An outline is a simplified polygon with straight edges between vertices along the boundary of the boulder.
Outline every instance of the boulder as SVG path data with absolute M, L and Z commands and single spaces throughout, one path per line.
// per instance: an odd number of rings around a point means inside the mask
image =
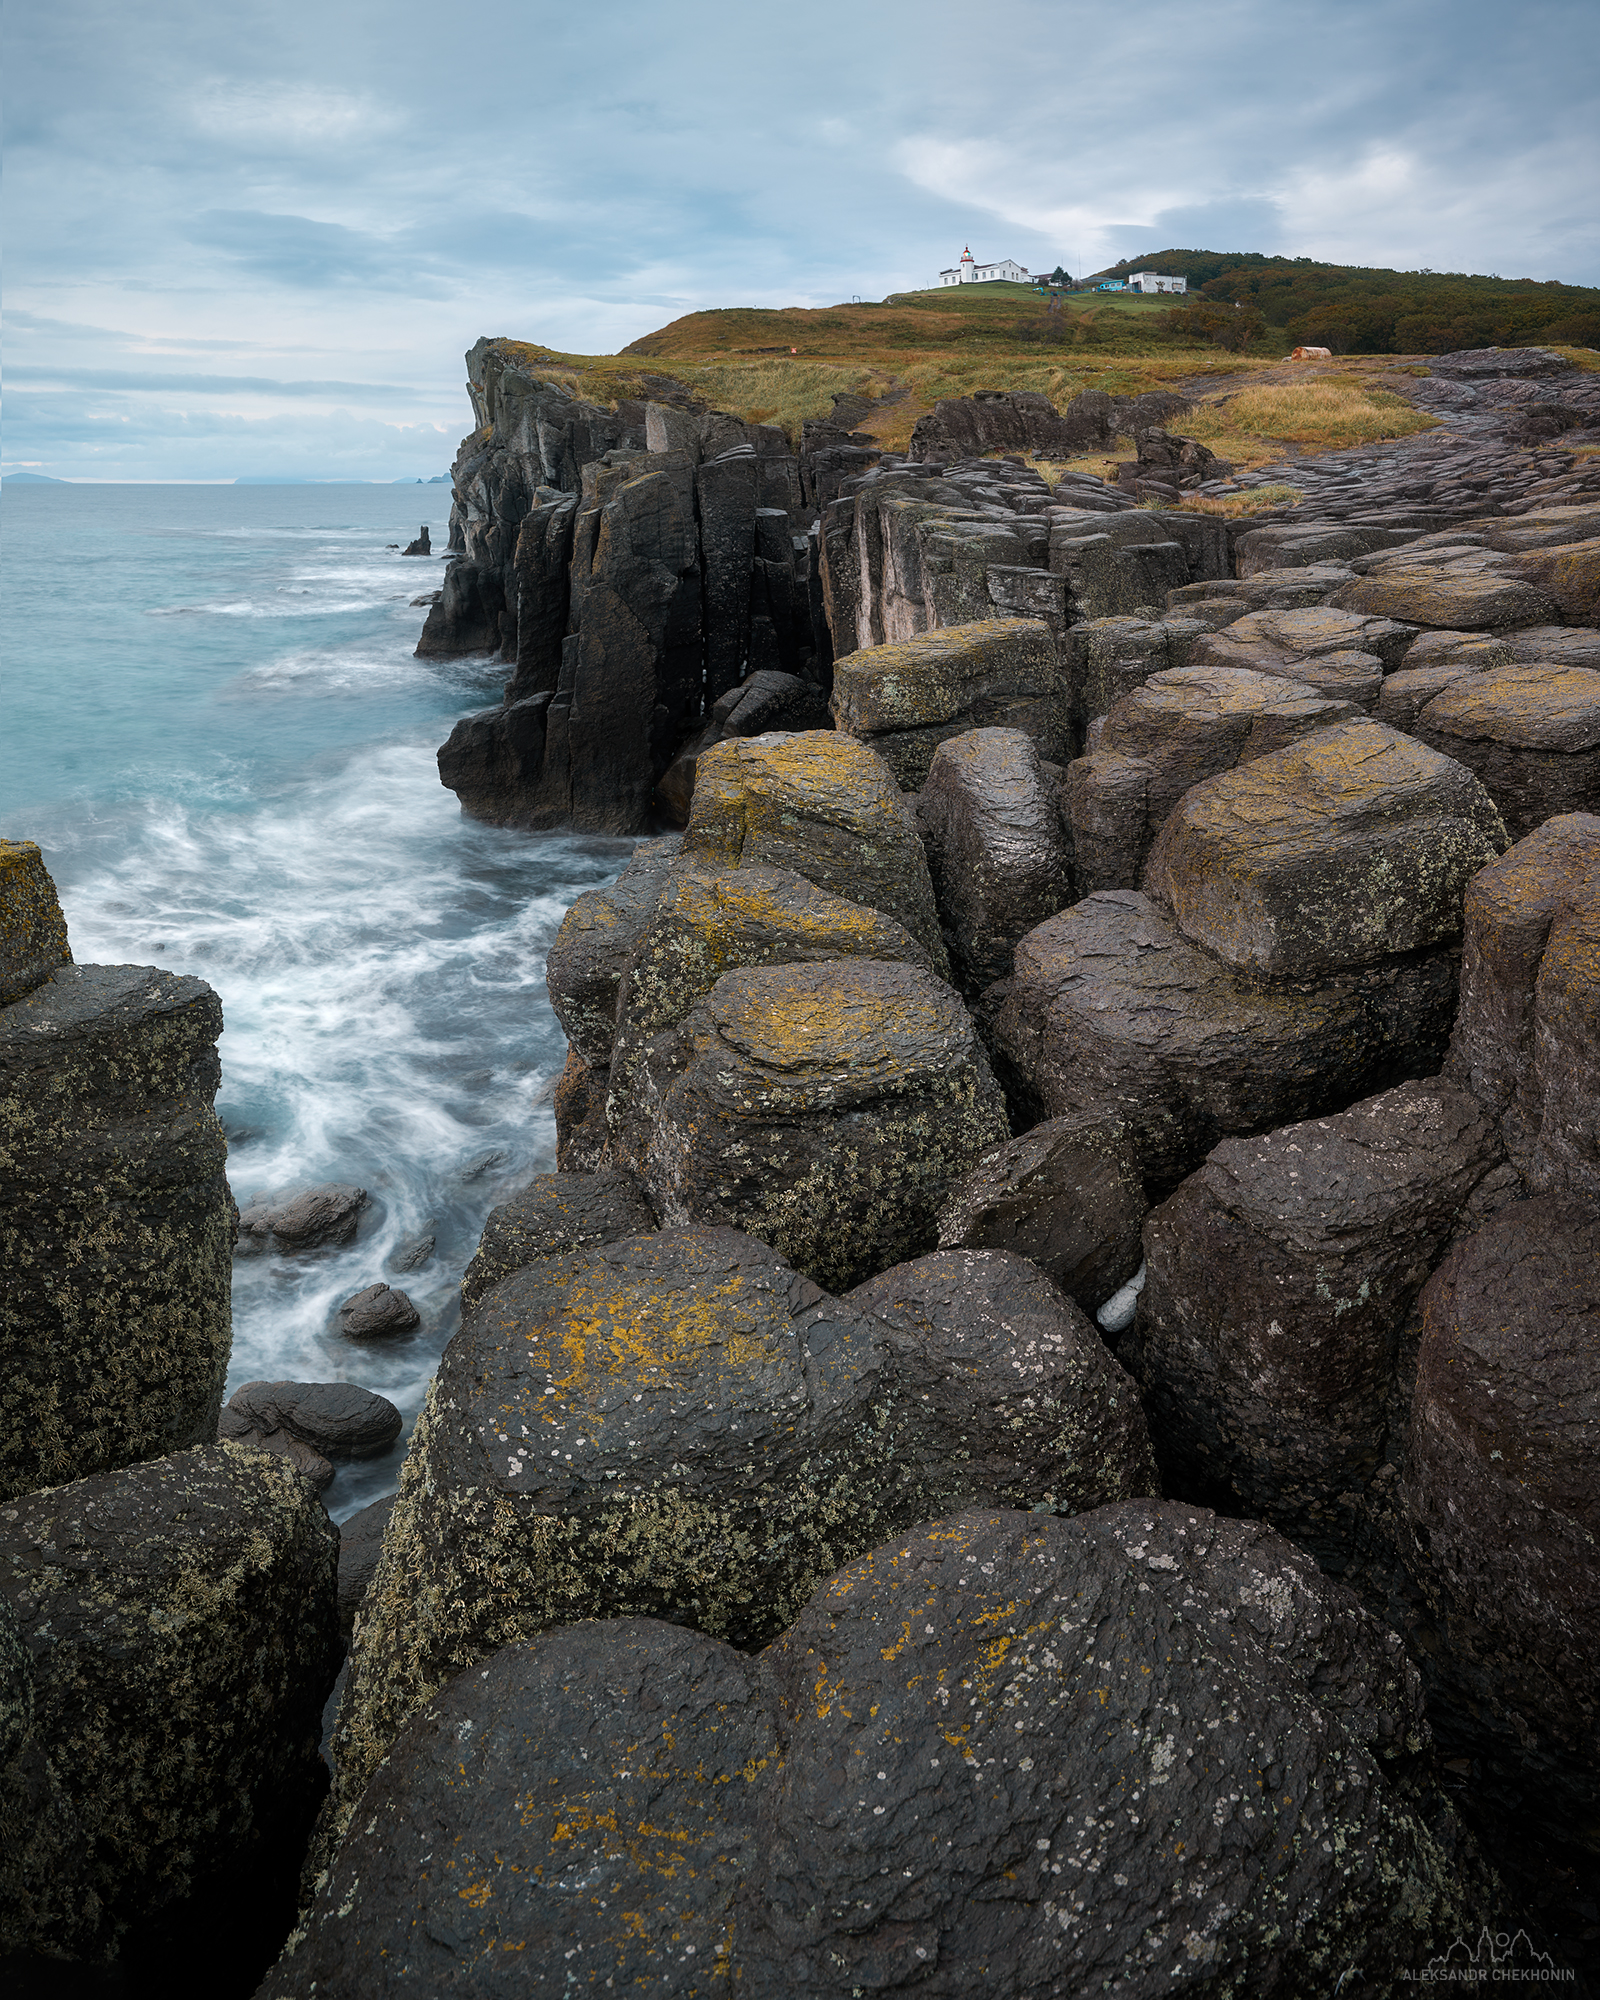
M 1073 900 L 1073 858 L 1056 797 L 1033 739 L 1016 729 L 984 728 L 944 740 L 934 752 L 917 813 L 955 977 L 970 995 L 1011 972 L 1012 948 L 1020 936 Z
M 1092 619 L 1074 626 L 1067 636 L 1066 651 L 1076 726 L 1087 727 L 1094 719 L 1106 715 L 1119 698 L 1158 674 L 1188 665 L 1195 645 L 1209 628 L 1202 620 L 1180 616 L 1164 620 L 1117 616 Z
M 1049 553 L 1049 570 L 1065 582 L 1070 621 L 1076 623 L 1117 615 L 1157 620 L 1171 593 L 1192 581 L 1190 559 L 1177 534 L 1151 516 L 1129 517 L 1126 528 L 1119 519 L 1114 530 L 1059 516 L 1052 520 Z M 1099 524 L 1105 517 L 1091 516 L 1090 521 Z
M 1144 1225 L 1147 1277 L 1137 1312 L 1136 1364 L 1168 1486 L 1273 1525 L 1334 1568 L 1348 1558 L 1359 1528 L 1358 1501 L 1384 1459 L 1397 1336 L 1405 1316 L 1476 1189 L 1504 1158 L 1498 1134 L 1476 1099 L 1457 1085 L 1410 1081 L 1337 1114 L 1257 1136 L 1225 1139 Z
M 949 1186 L 1007 1131 L 1004 1105 L 969 1016 L 955 993 L 935 975 L 913 966 L 859 958 L 818 964 L 735 968 L 686 1017 L 675 1037 L 657 1037 L 640 1066 L 634 1092 L 652 1125 L 641 1174 L 663 1221 L 731 1225 L 771 1243 L 816 1281 L 839 1289 L 933 1245 L 937 1215 Z
M 1592 1881 L 1594 1827 L 1600 1802 L 1600 1707 L 1593 1664 L 1600 1646 L 1600 1467 L 1600 1360 L 1593 1332 L 1600 1309 L 1600 1221 L 1593 1202 L 1550 1195 L 1507 1207 L 1451 1251 L 1420 1295 L 1422 1333 L 1401 1497 L 1412 1574 L 1432 1617 L 1437 1706 L 1449 1748 L 1473 1754 L 1491 1794 L 1508 1801 L 1525 1828 L 1572 1843 Z
M 294 1447 L 301 1446 L 324 1461 L 373 1458 L 384 1455 L 399 1437 L 403 1421 L 399 1409 L 383 1397 L 348 1383 L 251 1382 L 236 1390 L 220 1414 L 218 1438 L 255 1450 L 282 1454 L 301 1466 L 318 1486 L 328 1483 L 314 1475 Z
M 540 1175 L 489 1214 L 477 1249 L 460 1283 L 463 1313 L 470 1312 L 489 1291 L 522 1268 L 545 1257 L 592 1248 L 653 1230 L 656 1220 L 634 1176 L 616 1169 L 591 1173 L 562 1172 Z
M 1600 1170 L 1594 1140 L 1600 1113 L 1600 816 L 1571 813 L 1552 819 L 1476 875 L 1466 891 L 1461 1001 L 1446 1067 L 1448 1075 L 1467 1086 L 1499 1118 L 1509 1156 L 1535 1190 L 1600 1201 Z
M 1375 551 L 1381 551 L 1416 540 L 1415 531 L 1409 528 L 1296 520 L 1249 529 L 1238 536 L 1234 547 L 1237 577 L 1254 583 L 1265 572 L 1304 569 L 1331 570 Z M 1327 602 L 1325 592 L 1314 601 Z
M 418 1425 L 352 1653 L 352 1673 L 336 1736 L 343 1814 L 349 1811 L 402 1718 L 443 1681 L 510 1641 L 586 1616 L 664 1616 L 749 1648 L 775 1636 L 825 1574 L 877 1540 L 942 1506 L 981 1496 L 1031 1508 L 1053 1491 L 1130 1490 L 1149 1470 L 1137 1454 L 1119 1470 L 1108 1446 L 1087 1444 L 1079 1422 L 1041 1423 L 1025 1400 L 1087 1379 L 1077 1336 L 1042 1339 L 1037 1314 L 1018 1323 L 1032 1349 L 1007 1356 L 1005 1328 L 992 1324 L 1001 1350 L 976 1363 L 957 1337 L 934 1342 L 821 1292 L 767 1247 L 732 1230 L 673 1229 L 528 1266 L 485 1297 L 447 1349 Z M 1136 1412 L 1106 1360 L 1100 1421 L 1137 1440 Z M 967 1407 L 975 1381 L 993 1401 L 986 1415 Z M 1098 1460 L 1073 1467 L 1078 1446 Z
M 921 1432 L 938 1443 L 940 1459 L 917 1466 L 934 1514 L 984 1498 L 987 1503 L 1071 1516 L 1110 1502 L 1159 1491 L 1147 1423 L 1133 1381 L 1113 1359 L 1086 1313 L 1030 1261 L 1005 1250 L 950 1248 L 896 1266 L 846 1293 L 844 1303 L 887 1322 L 900 1335 L 894 1372 L 902 1394 L 918 1401 Z
M 1415 736 L 1472 770 L 1492 798 L 1514 840 L 1556 816 L 1600 805 L 1600 670 L 1549 665 L 1510 665 L 1453 680 L 1419 711 L 1411 727 Z
M 1328 600 L 1335 608 L 1447 630 L 1498 631 L 1538 623 L 1559 622 L 1559 606 L 1554 595 L 1514 573 L 1509 558 L 1477 549 L 1464 550 L 1445 561 L 1401 549 L 1337 589 Z
M 581 894 L 567 912 L 546 961 L 546 982 L 551 1004 L 573 1048 L 586 1064 L 603 1066 L 609 1064 L 618 998 L 629 958 L 651 915 L 679 846 L 677 835 L 641 843 L 617 879 L 606 887 Z
M 1357 706 L 1275 673 L 1192 666 L 1156 673 L 1113 704 L 1092 752 L 1067 768 L 1067 797 L 1080 893 L 1137 886 L 1154 839 L 1185 792 L 1204 779 L 1277 750 L 1313 731 L 1358 716 Z
M 657 803 L 673 825 L 685 826 L 690 812 L 699 757 L 717 741 L 781 731 L 790 733 L 832 728 L 827 695 L 818 685 L 791 672 L 763 669 L 750 674 L 716 701 L 704 729 L 680 750 L 657 786 Z
M 368 1205 L 367 1190 L 344 1184 L 325 1184 L 313 1187 L 252 1195 L 239 1213 L 237 1254 L 243 1256 L 273 1250 L 286 1255 L 321 1249 L 342 1247 L 354 1240 L 361 1215 Z
M 877 910 L 822 890 L 799 874 L 758 863 L 714 874 L 687 862 L 672 870 L 652 918 L 631 959 L 620 1000 L 607 1115 L 619 1159 L 631 1163 L 644 1162 L 658 1105 L 655 1084 L 636 1092 L 641 1066 L 649 1060 L 655 1077 L 671 1072 L 683 1041 L 673 1031 L 728 971 L 738 966 L 822 963 L 859 957 L 931 969 L 930 955 L 901 924 Z
M 0 1498 L 132 1463 L 214 1437 L 231 1343 L 231 1251 L 236 1215 L 225 1177 L 226 1141 L 212 1106 L 221 1073 L 216 1046 L 223 1024 L 219 997 L 205 982 L 147 967 L 62 964 L 0 1011 L 0 1093 L 6 1128 L 0 1167 L 0 1265 L 6 1273 L 6 1313 L 0 1348 Z M 25 854 L 10 865 L 22 948 L 13 964 L 15 977 L 34 977 L 60 948 L 37 875 Z
M 1148 1208 L 1123 1127 L 1117 1119 L 1079 1115 L 1050 1119 L 989 1150 L 950 1192 L 938 1220 L 940 1250 L 961 1248 L 1006 1251 L 1029 1260 L 1084 1310 L 1092 1313 L 1136 1271 L 1142 1261 L 1141 1228 Z
M 1109 890 L 1091 896 L 1036 928 L 1016 947 L 1014 976 L 984 997 L 992 1057 L 1020 1126 L 1073 1113 L 1123 1120 L 1136 1169 L 1158 1200 L 1196 1169 L 1220 1139 L 1325 1114 L 1410 1076 L 1431 1074 L 1442 1060 L 1455 1008 L 1457 972 L 1449 944 L 1289 989 L 1261 990 L 1194 946 L 1149 896 Z
M 1070 1521 L 973 1510 L 898 1536 L 829 1580 L 785 1636 L 753 1662 L 718 1641 L 643 1617 L 580 1625 L 503 1648 L 435 1694 L 409 1719 L 377 1774 L 294 1946 L 262 1988 L 262 2000 L 329 1992 L 356 2000 L 417 1990 L 538 1991 L 574 1974 L 600 1989 L 698 1992 L 709 1979 L 760 1999 L 914 1991 L 936 2000 L 1062 2000 L 1094 1990 L 1329 1994 L 1353 1964 L 1420 1967 L 1505 1917 L 1503 1894 L 1442 1799 L 1408 1772 L 1428 1728 L 1400 1642 L 1273 1532 L 1171 1503 L 1128 1500 Z
M 356 1615 L 360 1610 L 377 1565 L 385 1530 L 396 1497 L 392 1492 L 369 1504 L 341 1523 L 337 1573 L 337 1603 L 340 1632 L 348 1645 Z
M 1182 933 L 1226 964 L 1263 980 L 1307 982 L 1457 941 L 1465 883 L 1508 844 L 1499 817 L 1483 787 L 1460 764 L 1383 725 L 1362 719 L 1336 724 L 1192 787 L 1169 817 L 1152 847 L 1144 876 L 1147 892 L 1172 911 Z
M 258 1855 L 266 1836 L 289 1820 L 302 1842 L 318 1795 L 320 1712 L 339 1661 L 334 1588 L 338 1538 L 309 1485 L 282 1460 L 216 1443 L 13 1500 L 0 1509 L 0 1596 L 19 1624 L 32 1667 L 34 1720 L 9 1779 L 22 1794 L 24 1843 L 1 1861 L 0 1950 L 59 1953 L 93 1961 L 114 1957 L 125 1935 Z
M 1225 666 L 1284 676 L 1370 710 L 1381 690 L 1384 673 L 1397 667 L 1415 635 L 1413 627 L 1390 620 L 1320 606 L 1289 610 L 1268 609 L 1252 612 L 1197 641 L 1189 657 L 1192 666 Z
M 884 762 L 851 736 L 836 731 L 732 740 L 715 746 L 701 759 L 692 811 L 681 849 L 684 859 L 717 873 L 759 863 L 797 873 L 832 895 L 873 908 L 898 921 L 928 952 L 937 971 L 944 974 L 947 964 L 926 861 L 912 816 Z
M 412 1331 L 421 1323 L 421 1316 L 405 1291 L 378 1282 L 349 1297 L 337 1309 L 339 1332 L 346 1338 L 359 1341 L 388 1338 Z
M 913 459 L 946 461 L 973 458 L 1004 450 L 1065 459 L 1114 444 L 1120 421 L 1115 401 L 1102 391 L 1084 391 L 1059 414 L 1046 395 L 1038 392 L 977 391 L 972 397 L 943 399 L 914 426 L 909 451 Z
M 1061 762 L 1071 753 L 1066 683 L 1056 642 L 1048 626 L 1035 618 L 998 618 L 936 630 L 836 659 L 832 708 L 839 728 L 878 752 L 906 791 L 922 788 L 938 743 L 977 727 L 996 726 L 1020 730 L 1034 739 L 1046 760 Z
M 1454 351 L 1430 357 L 1429 365 L 1433 374 L 1454 380 L 1477 381 L 1505 379 L 1524 380 L 1572 373 L 1574 365 L 1568 358 L 1549 349 L 1536 347 L 1487 348 Z
M 1600 670 L 1600 630 L 1554 626 L 1524 628 L 1505 634 L 1502 641 L 1514 663 L 1549 661 L 1559 664 Z
M 55 887 L 36 842 L 0 840 L 0 1006 L 8 1006 L 45 983 L 61 965 L 72 962 L 66 924 Z

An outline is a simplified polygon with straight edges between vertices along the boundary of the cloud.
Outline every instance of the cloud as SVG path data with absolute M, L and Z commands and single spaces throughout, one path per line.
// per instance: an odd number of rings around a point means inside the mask
M 152 390 L 169 394 L 187 392 L 214 395 L 248 394 L 253 396 L 305 398 L 405 400 L 415 393 L 405 387 L 387 383 L 298 380 L 158 371 L 83 369 L 45 365 L 12 364 L 7 373 L 13 382 L 48 382 L 64 386 L 116 390 Z

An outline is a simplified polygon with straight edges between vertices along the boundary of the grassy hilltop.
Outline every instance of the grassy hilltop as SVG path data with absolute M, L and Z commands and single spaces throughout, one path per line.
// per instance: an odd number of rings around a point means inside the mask
M 566 355 L 529 343 L 507 342 L 529 365 L 596 401 L 650 394 L 650 376 L 679 379 L 711 405 L 797 434 L 804 419 L 830 415 L 837 394 L 865 400 L 869 408 L 851 407 L 849 425 L 896 449 L 908 444 L 915 421 L 940 399 L 989 388 L 1042 390 L 1059 407 L 1088 387 L 1121 394 L 1178 385 L 1203 403 L 1183 428 L 1240 465 L 1262 463 L 1292 450 L 1354 445 L 1433 426 L 1395 392 L 1427 365 L 1427 353 L 1348 352 L 1313 370 L 1281 364 L 1292 338 L 1248 289 L 1253 273 L 1273 310 L 1292 294 L 1304 303 L 1307 267 L 1300 262 L 1203 252 L 1167 252 L 1139 260 L 1141 268 L 1210 270 L 1194 303 L 1077 291 L 1052 303 L 1030 286 L 996 283 L 898 294 L 880 302 L 809 308 L 732 307 L 689 314 L 605 357 Z M 1600 292 L 1483 281 L 1513 294 L 1541 294 L 1548 324 L 1600 303 Z M 1429 274 L 1355 272 L 1350 278 L 1404 280 L 1413 290 L 1389 293 L 1390 319 L 1403 327 L 1418 316 L 1398 311 L 1434 283 Z M 1428 351 L 1470 343 L 1439 335 Z M 1579 363 L 1600 367 L 1600 356 L 1577 350 Z M 1288 266 L 1287 290 L 1277 284 L 1277 265 Z

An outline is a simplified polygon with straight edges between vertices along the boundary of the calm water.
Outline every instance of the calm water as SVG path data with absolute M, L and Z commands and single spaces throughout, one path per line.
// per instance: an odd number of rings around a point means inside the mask
M 440 585 L 442 564 L 397 555 L 426 516 L 436 549 L 446 540 L 447 487 L 71 487 L 4 487 L 0 515 L 6 659 L 0 739 L 0 833 L 40 841 L 61 893 L 79 961 L 151 963 L 210 981 L 224 1002 L 222 1115 L 235 1195 L 336 1179 L 366 1186 L 374 1205 L 351 1249 L 315 1260 L 253 1259 L 236 1265 L 231 1389 L 250 1379 L 351 1380 L 381 1391 L 412 1417 L 455 1321 L 456 1288 L 489 1206 L 555 1159 L 548 1093 L 566 1052 L 542 984 L 545 952 L 574 897 L 618 873 L 632 842 L 500 831 L 473 824 L 438 782 L 434 751 L 456 716 L 497 699 L 506 670 L 481 659 L 433 665 L 411 657 L 425 611 L 409 600 Z M 331 1329 L 336 1305 L 378 1278 L 404 1287 L 424 1317 L 418 1334 L 356 1349 Z M 394 1485 L 399 1449 L 387 1461 L 341 1469 L 325 1498 L 337 1519 Z M 388 1264 L 397 1248 L 433 1234 L 434 1257 L 402 1276 Z

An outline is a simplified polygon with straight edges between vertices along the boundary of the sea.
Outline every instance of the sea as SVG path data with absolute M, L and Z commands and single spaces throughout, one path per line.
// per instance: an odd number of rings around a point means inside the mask
M 458 1321 L 458 1283 L 491 1207 L 556 1161 L 551 1094 L 567 1050 L 544 989 L 544 957 L 571 902 L 620 873 L 633 841 L 491 828 L 469 820 L 439 782 L 434 752 L 458 716 L 497 701 L 508 669 L 480 657 L 442 663 L 415 659 L 414 647 L 443 562 L 400 554 L 425 521 L 436 552 L 445 548 L 450 490 L 444 486 L 57 485 L 0 488 L 0 594 L 6 647 L 0 690 L 0 835 L 37 840 L 58 886 L 78 962 L 148 964 L 207 980 L 223 1001 L 221 1116 L 235 1198 L 334 1181 L 361 1185 L 372 1198 L 353 1245 L 315 1256 L 246 1258 L 235 1264 L 230 1392 L 250 1380 L 352 1381 L 390 1398 L 407 1422 L 386 1458 L 340 1465 L 324 1500 L 337 1521 L 391 1490 L 425 1388 Z M 403 1288 L 423 1318 L 414 1334 L 358 1347 L 338 1333 L 337 1306 L 377 1280 Z

